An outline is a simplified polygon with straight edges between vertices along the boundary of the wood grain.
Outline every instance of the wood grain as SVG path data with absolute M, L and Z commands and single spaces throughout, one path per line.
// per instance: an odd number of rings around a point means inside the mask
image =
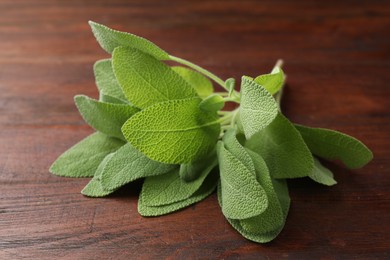
M 387 1 L 131 1 L 0 0 L 0 259 L 144 259 L 186 259 L 190 258 L 249 259 L 384 259 L 390 257 L 390 141 L 389 76 L 390 62 L 390 5 Z M 225 78 L 259 74 L 269 71 L 278 58 L 284 58 L 288 82 L 283 102 L 283 111 L 294 122 L 340 130 L 361 139 L 374 151 L 375 159 L 364 169 L 349 171 L 334 163 L 327 164 L 334 172 L 339 185 L 332 187 L 323 187 L 307 180 L 289 181 L 292 205 L 285 228 L 278 238 L 269 244 L 261 245 L 245 240 L 224 219 L 214 194 L 204 201 L 179 212 L 159 218 L 143 218 L 137 214 L 137 196 L 142 182 L 130 184 L 109 198 L 93 199 L 84 197 L 79 193 L 89 179 L 70 179 L 53 176 L 48 171 L 50 164 L 66 149 L 93 131 L 81 119 L 73 103 L 73 95 L 81 93 L 97 97 L 92 70 L 93 61 L 107 56 L 96 43 L 87 24 L 89 19 L 148 38 L 172 54 L 191 60 Z

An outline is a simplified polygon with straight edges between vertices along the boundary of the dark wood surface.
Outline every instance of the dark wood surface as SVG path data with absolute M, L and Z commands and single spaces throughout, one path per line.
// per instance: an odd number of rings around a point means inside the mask
M 390 257 L 390 135 L 390 70 L 390 5 L 388 1 L 130 1 L 0 0 L 0 259 L 92 259 L 175 258 L 332 259 L 385 259 Z M 238 79 L 244 74 L 253 76 L 269 71 L 278 58 L 284 58 L 288 82 L 283 102 L 283 111 L 294 122 L 340 130 L 361 139 L 374 151 L 375 159 L 361 170 L 347 170 L 334 163 L 327 164 L 334 172 L 339 185 L 324 187 L 304 179 L 289 182 L 292 204 L 285 228 L 274 242 L 263 245 L 250 242 L 237 233 L 223 217 L 214 194 L 202 202 L 173 214 L 156 218 L 142 218 L 137 212 L 137 196 L 142 182 L 132 183 L 109 198 L 93 199 L 82 196 L 80 191 L 89 179 L 70 179 L 53 176 L 48 171 L 50 164 L 66 149 L 92 132 L 79 115 L 73 103 L 73 95 L 81 93 L 97 97 L 92 68 L 94 61 L 108 56 L 98 46 L 90 31 L 87 20 L 93 20 L 111 27 L 143 36 L 153 41 L 172 54 L 191 60 L 225 78 L 233 76 Z

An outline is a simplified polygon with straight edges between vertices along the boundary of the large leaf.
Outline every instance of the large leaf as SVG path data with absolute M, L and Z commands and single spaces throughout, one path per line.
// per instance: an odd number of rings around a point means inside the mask
M 106 95 L 122 100 L 127 100 L 117 80 L 113 71 L 112 64 L 110 59 L 104 59 L 97 61 L 94 65 L 94 72 L 96 84 L 100 93 L 102 93 L 102 92 Z
M 153 160 L 173 164 L 189 163 L 208 155 L 214 147 L 220 133 L 220 126 L 216 113 L 206 113 L 199 108 L 200 98 L 192 98 L 188 99 L 173 100 L 156 104 L 138 113 L 129 119 L 122 127 L 122 131 L 127 140 L 140 151 Z
M 106 165 L 101 175 L 101 184 L 105 190 L 115 190 L 120 187 L 135 180 L 146 177 L 160 175 L 179 167 L 176 165 L 166 164 L 151 160 L 136 149 L 129 143 L 127 143 L 115 152 Z
M 255 135 L 246 142 L 245 146 L 250 149 L 260 154 L 266 162 L 273 178 L 295 178 L 308 176 L 313 171 L 314 165 L 313 157 L 311 153 L 302 138 L 300 134 L 290 122 L 280 112 L 273 122 L 267 127 Z
M 117 79 L 126 97 L 131 103 L 140 108 L 144 108 L 160 102 L 177 99 L 183 99 L 197 96 L 195 89 L 168 66 L 162 62 L 147 54 L 137 50 L 123 47 L 117 47 L 113 53 L 113 68 Z
M 349 168 L 353 169 L 362 167 L 370 161 L 372 160 L 373 156 L 372 152 L 360 141 L 350 136 L 336 131 L 327 129 L 306 127 L 301 125 L 295 125 L 301 134 L 304 140 L 311 151 L 314 154 L 325 159 L 332 160 L 339 159 Z
M 116 47 L 123 46 L 134 48 L 153 56 L 157 59 L 164 60 L 168 60 L 170 56 L 166 52 L 157 46 L 153 43 L 143 38 L 129 33 L 117 31 L 109 28 L 103 25 L 96 23 L 92 21 L 89 21 L 89 25 L 91 26 L 93 34 L 103 49 L 109 53 L 112 53 Z
M 275 100 L 270 93 L 263 87 L 259 85 L 249 78 L 244 76 L 241 83 L 241 93 L 240 116 L 241 122 L 246 138 L 248 139 L 261 130 L 268 126 L 274 119 L 278 113 L 278 106 Z
M 173 66 L 172 69 L 187 81 L 196 91 L 198 95 L 202 98 L 203 98 L 207 97 L 213 93 L 213 86 L 210 80 L 204 76 L 200 73 L 188 68 L 180 66 Z
M 95 175 L 96 170 L 103 159 L 109 154 L 113 152 L 123 145 L 125 143 L 118 139 L 109 137 L 101 133 L 97 132 L 97 133 L 92 134 L 76 144 L 64 153 L 54 162 L 50 168 L 50 172 L 58 176 L 71 177 L 91 177 Z
M 128 104 L 118 104 L 102 102 L 92 99 L 84 95 L 76 95 L 75 98 L 75 102 L 78 109 L 83 118 L 90 126 L 99 131 L 109 136 L 116 137 L 122 139 L 124 139 L 121 129 L 122 125 L 132 116 L 140 110 Z

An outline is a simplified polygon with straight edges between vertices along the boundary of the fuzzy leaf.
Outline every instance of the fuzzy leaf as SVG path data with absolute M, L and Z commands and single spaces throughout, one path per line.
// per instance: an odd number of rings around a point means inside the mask
M 118 139 L 109 137 L 101 133 L 97 132 L 92 134 L 73 146 L 59 157 L 52 165 L 49 171 L 55 175 L 67 177 L 91 177 L 95 175 L 96 170 L 103 159 L 109 154 L 113 152 L 123 145 L 125 143 Z
M 274 119 L 278 113 L 278 106 L 275 100 L 269 92 L 263 87 L 248 78 L 249 77 L 242 77 L 241 92 L 241 96 L 240 113 L 241 121 L 244 131 L 246 138 L 248 139 L 261 130 L 268 126 Z
M 116 98 L 122 100 L 126 101 L 126 98 L 114 74 L 111 61 L 110 59 L 104 59 L 97 61 L 94 65 L 94 69 L 95 81 L 98 88 L 99 92 L 100 93 L 104 92 L 105 95 L 108 95 Z
M 98 167 L 93 178 L 90 181 L 84 188 L 81 192 L 83 195 L 91 197 L 103 197 L 108 195 L 113 192 L 112 191 L 108 191 L 103 188 L 101 184 L 101 175 L 107 163 L 111 158 L 113 156 L 113 152 L 105 157 Z
M 205 98 L 212 94 L 214 90 L 211 81 L 200 73 L 188 68 L 180 66 L 172 66 L 174 67 L 170 67 L 183 78 L 194 88 L 197 93 L 201 98 Z
M 262 86 L 267 90 L 273 95 L 279 91 L 282 87 L 284 83 L 285 77 L 283 71 L 279 68 L 278 72 L 257 76 L 253 81 Z
M 116 47 L 124 46 L 132 48 L 137 49 L 150 55 L 160 60 L 168 60 L 170 55 L 150 41 L 138 36 L 129 33 L 117 31 L 109 28 L 103 25 L 96 23 L 92 21 L 89 21 L 89 24 L 95 37 L 103 49 L 109 53 L 112 53 Z
M 184 200 L 192 196 L 201 186 L 208 175 L 211 171 L 216 165 L 215 163 L 209 166 L 206 170 L 202 171 L 200 176 L 195 180 L 191 182 L 186 182 L 181 179 L 179 173 L 179 169 L 176 169 L 168 173 L 162 175 L 151 177 L 146 178 L 143 185 L 142 189 L 143 199 L 143 204 L 149 206 L 159 206 L 171 204 L 180 201 Z
M 266 162 L 273 178 L 295 178 L 308 176 L 313 171 L 314 165 L 313 157 L 298 131 L 295 128 L 280 112 L 273 122 L 263 130 L 259 132 L 246 142 L 245 146 L 250 149 L 260 154 Z
M 200 109 L 210 112 L 216 112 L 220 110 L 224 107 L 225 103 L 225 102 L 222 96 L 215 94 L 209 96 L 203 100 L 201 102 L 199 105 Z
M 255 172 L 251 172 L 241 161 L 225 148 L 222 142 L 219 142 L 217 147 L 219 163 L 223 205 L 222 210 L 223 214 L 228 218 L 235 219 L 241 219 L 253 217 L 265 211 L 268 206 L 268 201 L 266 193 L 259 183 L 257 182 Z
M 314 158 L 314 167 L 313 171 L 309 174 L 309 177 L 313 180 L 319 183 L 324 185 L 331 186 L 337 184 L 333 177 L 333 173 L 328 169 L 322 165 L 318 159 Z
M 199 178 L 205 171 L 207 172 L 211 171 L 214 167 L 218 165 L 218 160 L 217 155 L 215 150 L 213 150 L 213 152 L 209 155 L 206 157 L 201 159 L 201 160 L 188 164 L 181 164 L 180 167 L 179 174 L 181 179 L 186 182 L 190 182 L 195 180 Z
M 129 119 L 122 127 L 122 131 L 127 140 L 140 151 L 153 160 L 173 164 L 189 163 L 205 156 L 209 154 L 214 147 L 220 133 L 220 126 L 216 113 L 205 112 L 199 109 L 200 98 L 189 98 L 191 99 L 172 100 L 156 104 L 138 113 Z
M 362 142 L 348 135 L 332 130 L 320 128 L 313 128 L 300 125 L 295 125 L 297 129 L 298 129 L 311 152 L 319 157 L 329 160 L 334 160 L 339 159 L 349 168 L 354 169 L 362 167 L 372 160 L 374 154 Z
M 165 164 L 151 160 L 137 150 L 129 142 L 115 152 L 111 158 L 107 163 L 101 175 L 101 184 L 105 190 L 115 190 L 120 187 L 137 179 L 152 176 L 154 176 L 166 173 L 178 167 L 177 165 Z
M 125 104 L 130 105 L 130 103 L 124 100 L 120 99 L 117 98 L 104 93 L 104 91 L 101 91 L 99 97 L 99 101 L 106 103 L 119 104 Z
M 202 200 L 209 196 L 215 189 L 217 185 L 218 175 L 212 172 L 206 179 L 198 190 L 188 198 L 184 200 L 169 204 L 165 205 L 157 206 L 149 206 L 145 205 L 143 198 L 143 192 L 141 191 L 138 202 L 138 212 L 143 216 L 158 216 L 170 213 L 186 207 Z
M 171 100 L 188 98 L 197 96 L 195 89 L 180 76 L 176 73 L 168 66 L 162 62 L 147 54 L 137 50 L 123 47 L 117 47 L 113 53 L 113 68 L 117 79 L 125 95 L 130 102 L 136 106 L 143 109 L 156 103 Z
M 76 95 L 75 98 L 75 102 L 78 109 L 83 118 L 90 126 L 99 131 L 109 136 L 116 137 L 122 139 L 124 139 L 121 129 L 122 125 L 133 115 L 140 110 L 130 105 L 124 104 L 117 104 L 101 102 L 90 98 L 84 95 Z

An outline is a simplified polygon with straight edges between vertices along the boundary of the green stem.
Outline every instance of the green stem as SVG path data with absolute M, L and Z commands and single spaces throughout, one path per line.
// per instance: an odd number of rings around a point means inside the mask
M 203 68 L 191 62 L 184 59 L 169 55 L 169 57 L 171 60 L 187 66 L 192 68 L 197 71 L 203 74 L 213 80 L 225 89 L 228 90 L 224 81 L 220 78 L 214 74 Z

